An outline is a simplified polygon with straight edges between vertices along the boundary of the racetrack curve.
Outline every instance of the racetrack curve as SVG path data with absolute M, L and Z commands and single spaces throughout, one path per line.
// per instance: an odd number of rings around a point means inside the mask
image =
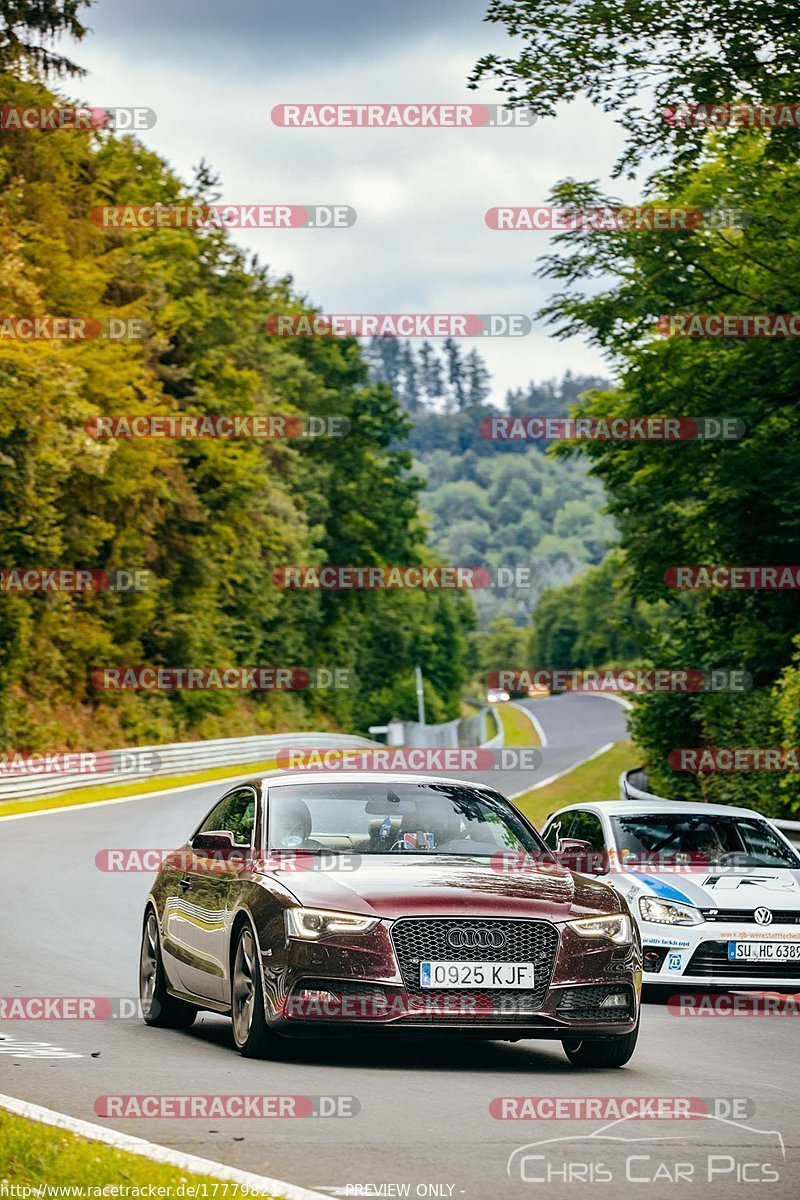
M 618 1072 L 571 1068 L 557 1042 L 475 1043 L 450 1038 L 421 1042 L 370 1040 L 290 1042 L 279 1062 L 248 1061 L 234 1053 L 228 1019 L 204 1013 L 188 1033 L 149 1029 L 139 1021 L 0 1021 L 0 1092 L 228 1164 L 337 1194 L 466 1196 L 470 1199 L 533 1196 L 549 1175 L 549 1191 L 576 1198 L 605 1182 L 605 1195 L 638 1197 L 644 1185 L 653 1198 L 688 1195 L 749 1197 L 760 1180 L 768 1197 L 783 1200 L 800 1191 L 800 1098 L 797 1085 L 798 1025 L 790 1018 L 679 1018 L 662 1005 L 646 1004 L 638 1050 L 628 1067 Z M 94 863 L 99 850 L 117 847 L 178 846 L 228 784 L 218 783 L 124 802 L 0 820 L 4 917 L 0 939 L 0 996 L 135 996 L 143 900 L 150 882 L 143 874 L 103 874 Z M 94 1101 L 105 1094 L 355 1095 L 361 1110 L 355 1117 L 290 1120 L 106 1120 L 95 1116 Z M 489 1103 L 495 1096 L 746 1097 L 749 1115 L 736 1125 L 717 1120 L 627 1122 L 596 1138 L 605 1120 L 503 1121 L 490 1116 Z M 513 795 L 625 736 L 625 710 L 616 703 L 589 696 L 560 696 L 524 702 L 537 714 L 548 740 L 538 770 L 480 777 Z M 535 1148 L 506 1167 L 512 1152 L 532 1142 L 578 1137 L 582 1140 Z M 55 1059 L 45 1047 L 25 1051 L 21 1043 L 36 1041 L 62 1048 L 77 1057 Z M 358 1193 L 358 1184 L 384 1190 Z

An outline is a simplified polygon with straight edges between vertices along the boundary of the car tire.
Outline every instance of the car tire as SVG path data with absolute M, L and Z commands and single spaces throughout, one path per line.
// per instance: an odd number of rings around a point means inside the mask
M 173 1029 L 188 1029 L 194 1023 L 198 1010 L 192 1005 L 169 995 L 161 953 L 158 920 L 154 909 L 148 909 L 144 920 L 139 973 L 139 991 L 142 1016 L 148 1026 Z
M 252 928 L 248 922 L 239 927 L 232 954 L 231 991 L 231 1015 L 234 1042 L 241 1055 L 247 1058 L 264 1058 L 275 1056 L 276 1036 L 268 1027 L 265 1016 L 259 947 Z
M 624 1066 L 630 1059 L 636 1046 L 639 1030 L 638 1021 L 636 1027 L 630 1034 L 599 1040 L 574 1040 L 562 1039 L 563 1048 L 570 1062 L 575 1066 L 616 1068 Z

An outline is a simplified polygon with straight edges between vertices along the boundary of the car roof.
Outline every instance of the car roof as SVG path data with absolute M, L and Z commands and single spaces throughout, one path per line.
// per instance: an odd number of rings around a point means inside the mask
M 701 816 L 705 815 L 754 817 L 769 821 L 763 814 L 749 808 L 729 806 L 712 803 L 681 801 L 674 801 L 653 798 L 641 799 L 628 798 L 611 800 L 597 800 L 584 803 L 574 803 L 550 813 L 547 819 L 575 810 L 590 811 L 599 815 L 605 813 L 610 816 L 634 815 L 653 815 L 675 813 L 680 813 L 690 816 L 696 815 Z
M 291 784 L 321 783 L 326 785 L 335 782 L 381 783 L 391 787 L 401 784 L 444 784 L 468 787 L 474 787 L 496 791 L 493 786 L 480 781 L 439 775 L 381 771 L 340 771 L 329 769 L 318 769 L 303 771 L 299 770 L 270 772 L 248 782 L 257 784 L 262 783 L 270 788 Z

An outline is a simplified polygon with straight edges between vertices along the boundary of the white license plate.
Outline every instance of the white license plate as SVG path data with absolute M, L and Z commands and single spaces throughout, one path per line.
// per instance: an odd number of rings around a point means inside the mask
M 800 961 L 800 942 L 776 942 L 740 941 L 738 942 L 728 942 L 728 961 Z
M 451 960 L 447 961 L 426 961 L 420 963 L 420 984 L 421 988 L 442 989 L 470 988 L 483 989 L 532 989 L 534 985 L 534 963 L 501 963 Z

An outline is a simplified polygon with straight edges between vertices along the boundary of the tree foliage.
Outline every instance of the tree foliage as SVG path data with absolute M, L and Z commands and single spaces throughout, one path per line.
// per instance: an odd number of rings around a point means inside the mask
M 38 75 L 75 76 L 84 74 L 83 70 L 69 59 L 52 49 L 52 45 L 61 35 L 66 34 L 80 41 L 88 31 L 79 18 L 80 10 L 91 4 L 93 0 L 0 0 L 0 72 L 12 71 Z
M 615 170 L 629 173 L 652 154 L 668 154 L 671 168 L 681 168 L 695 161 L 703 149 L 704 133 L 698 126 L 671 124 L 663 119 L 664 108 L 680 103 L 783 102 L 796 99 L 800 82 L 800 37 L 796 5 L 788 0 L 750 0 L 746 5 L 730 0 L 711 0 L 701 5 L 679 5 L 670 0 L 622 0 L 614 5 L 601 0 L 491 0 L 486 20 L 503 25 L 523 46 L 516 55 L 486 54 L 477 64 L 471 78 L 472 87 L 487 79 L 495 81 L 512 106 L 528 105 L 540 117 L 555 117 L 558 105 L 584 97 L 618 116 L 627 133 L 627 147 Z M 796 129 L 777 129 L 769 147 L 770 158 L 795 157 Z
M 662 764 L 674 746 L 771 745 L 787 721 L 778 712 L 777 682 L 792 660 L 800 615 L 798 592 L 766 590 L 678 592 L 665 587 L 665 570 L 677 564 L 795 564 L 800 561 L 800 439 L 798 435 L 800 361 L 791 338 L 717 338 L 663 337 L 654 332 L 658 316 L 680 313 L 777 313 L 798 311 L 800 223 L 793 198 L 800 180 L 800 165 L 786 161 L 776 164 L 768 153 L 771 134 L 751 131 L 744 138 L 718 141 L 714 156 L 693 170 L 679 189 L 653 195 L 654 201 L 692 206 L 740 205 L 750 217 L 744 229 L 661 232 L 613 231 L 593 236 L 584 231 L 560 235 L 561 250 L 544 262 L 543 272 L 566 286 L 548 304 L 547 314 L 561 333 L 584 331 L 620 365 L 620 388 L 590 393 L 580 406 L 582 416 L 725 416 L 741 420 L 747 432 L 738 442 L 692 441 L 677 444 L 587 442 L 583 449 L 605 487 L 630 568 L 630 589 L 634 598 L 665 601 L 671 614 L 657 648 L 663 664 L 750 671 L 756 687 L 746 696 L 661 697 L 637 706 L 635 733 L 649 756 L 656 783 L 670 792 L 730 800 L 743 794 L 767 809 L 777 793 L 774 777 L 675 776 Z M 605 203 L 610 200 L 585 184 L 579 203 Z M 555 190 L 560 201 L 575 202 L 575 186 L 567 183 Z
M 471 612 L 463 597 L 405 592 L 286 592 L 273 584 L 272 571 L 286 564 L 414 564 L 428 556 L 409 451 L 402 448 L 409 422 L 386 385 L 372 382 L 356 339 L 268 337 L 263 322 L 270 313 L 306 310 L 288 278 L 278 279 L 213 229 L 99 230 L 87 217 L 101 203 L 189 203 L 207 198 L 216 183 L 207 167 L 188 188 L 161 159 L 130 138 L 65 131 L 0 133 L 0 313 L 19 316 L 139 317 L 148 331 L 143 341 L 0 341 L 0 556 L 4 566 L 149 569 L 148 591 L 89 595 L 2 594 L 0 613 L 0 736 L 11 747 L 101 746 L 330 724 L 360 731 L 381 716 L 414 716 L 413 693 L 404 711 L 388 711 L 403 701 L 417 661 L 425 671 L 433 708 L 448 717 L 457 714 Z M 293 666 L 349 670 L 351 687 L 331 692 L 240 694 L 227 692 L 111 693 L 92 689 L 89 668 L 109 664 L 185 666 Z M 148 439 L 98 441 L 84 430 L 89 418 L 101 414 L 336 414 L 350 422 L 348 437 L 297 441 Z M 55 98 L 38 84 L 5 74 L 2 79 L 8 104 L 49 106 Z

